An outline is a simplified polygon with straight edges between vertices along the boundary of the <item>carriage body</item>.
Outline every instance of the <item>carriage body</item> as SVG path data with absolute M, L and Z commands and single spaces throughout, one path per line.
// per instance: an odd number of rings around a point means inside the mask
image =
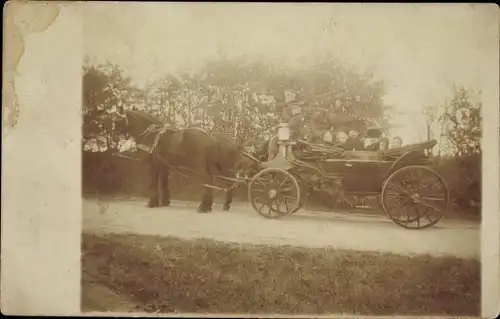
M 389 160 L 384 160 L 380 153 L 375 151 L 349 151 L 344 153 L 344 158 L 323 159 L 314 164 L 319 170 L 328 174 L 335 174 L 341 176 L 342 185 L 345 192 L 352 194 L 380 194 L 384 180 L 387 178 L 390 169 L 394 162 Z
M 332 196 L 338 196 L 339 192 L 359 196 L 375 196 L 384 212 L 398 225 L 411 229 L 419 229 L 429 227 L 438 222 L 448 208 L 449 191 L 443 179 L 430 166 L 433 157 L 427 152 L 438 143 L 434 140 L 405 146 L 398 149 L 385 151 L 345 151 L 334 145 L 326 146 L 318 146 L 302 141 L 291 140 L 287 124 L 282 124 L 278 133 L 279 153 L 272 161 L 261 163 L 262 170 L 256 174 L 249 186 L 249 198 L 253 206 L 261 215 L 271 218 L 278 218 L 295 213 L 304 205 L 313 184 L 328 184 Z M 262 206 L 267 210 L 267 214 L 262 211 Z M 309 148 L 309 152 L 300 151 Z M 282 199 L 277 199 L 278 195 L 282 195 Z M 288 196 L 285 192 L 291 192 Z

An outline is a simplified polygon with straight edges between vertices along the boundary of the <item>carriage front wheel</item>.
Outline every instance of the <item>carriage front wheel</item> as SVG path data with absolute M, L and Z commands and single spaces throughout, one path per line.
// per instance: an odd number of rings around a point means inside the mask
M 407 166 L 396 171 L 388 177 L 383 186 L 381 197 L 382 208 L 391 219 L 397 224 L 408 229 L 423 229 L 435 225 L 442 217 L 447 210 L 449 205 L 449 190 L 443 178 L 432 169 L 424 166 Z
M 269 168 L 261 171 L 255 175 L 249 185 L 248 192 L 249 199 L 254 209 L 261 215 L 267 218 L 276 219 L 288 215 L 298 209 L 301 195 L 300 187 L 295 177 L 286 170 L 274 168 Z

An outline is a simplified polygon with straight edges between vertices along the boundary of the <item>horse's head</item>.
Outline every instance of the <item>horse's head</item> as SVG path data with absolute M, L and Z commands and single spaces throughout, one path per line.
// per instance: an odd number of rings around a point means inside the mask
M 144 112 L 135 110 L 125 110 L 121 115 L 122 119 L 121 124 L 123 131 L 131 136 L 134 140 L 139 141 L 143 139 L 147 129 L 153 126 L 163 126 L 164 124 L 162 121 L 155 117 Z

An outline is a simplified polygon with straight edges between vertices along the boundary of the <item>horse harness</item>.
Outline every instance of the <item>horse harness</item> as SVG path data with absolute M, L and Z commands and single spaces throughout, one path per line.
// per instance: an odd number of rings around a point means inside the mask
M 181 171 L 170 164 L 162 157 L 156 152 L 158 143 L 161 138 L 166 132 L 171 131 L 177 132 L 181 131 L 192 130 L 197 130 L 202 132 L 208 136 L 212 136 L 213 135 L 203 129 L 195 127 L 178 129 L 179 128 L 168 127 L 166 126 L 160 127 L 156 124 L 151 124 L 153 125 L 148 126 L 141 135 L 143 138 L 141 142 L 136 147 L 151 154 L 154 162 L 158 159 L 165 165 L 170 169 L 183 175 L 185 175 Z M 149 147 L 144 143 L 147 138 L 151 133 L 156 133 L 153 143 L 151 147 Z

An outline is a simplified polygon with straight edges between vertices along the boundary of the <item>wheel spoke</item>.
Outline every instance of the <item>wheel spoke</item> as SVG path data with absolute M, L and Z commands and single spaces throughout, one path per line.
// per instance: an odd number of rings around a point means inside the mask
M 270 206 L 270 210 L 276 212 L 276 211 L 279 212 L 279 208 L 278 208 L 275 210 L 273 206 L 275 205 L 275 200 L 271 200 L 270 203 L 269 208 Z
M 410 218 L 410 215 L 409 210 L 407 206 L 405 206 L 403 208 L 405 213 L 406 219 L 406 223 L 404 224 L 408 225 L 411 221 Z
M 409 197 L 407 195 L 403 195 L 396 193 L 387 193 L 387 196 L 393 198 L 401 198 L 401 199 Z
M 430 222 L 432 222 L 433 221 L 429 215 L 428 212 L 428 208 L 424 206 L 420 205 L 420 209 L 421 207 L 425 218 Z
M 288 178 L 290 177 L 286 176 L 285 180 L 281 182 L 281 183 L 279 187 L 281 189 L 285 183 L 290 179 Z
M 390 186 L 394 186 L 393 190 L 394 188 L 395 190 L 401 192 L 399 193 L 403 193 L 409 196 L 410 196 L 409 192 L 406 191 L 401 185 L 394 181 L 391 183 L 387 185 Z
M 267 185 L 266 185 L 262 182 L 260 178 L 256 180 L 256 181 L 262 185 L 263 186 L 265 187 L 263 188 L 267 188 Z
M 252 192 L 262 193 L 266 193 L 267 191 L 266 190 L 258 189 L 253 189 Z
M 282 214 L 281 208 L 282 204 L 278 199 L 275 199 L 276 207 L 278 208 L 276 208 L 278 212 L 278 213 Z M 285 213 L 286 211 L 286 206 L 285 208 Z
M 254 197 L 254 200 L 257 202 L 259 202 L 259 199 L 262 199 L 266 197 Z
M 389 211 L 394 211 L 393 209 L 397 209 L 398 211 L 401 210 L 397 208 L 401 207 L 398 205 L 402 204 L 402 208 L 404 209 L 406 208 L 406 204 L 405 206 L 406 203 L 402 203 L 402 199 L 400 198 L 398 198 L 392 210 Z
M 421 194 L 420 198 L 425 200 L 438 201 L 445 201 L 446 199 L 447 198 L 436 197 L 432 197 L 422 196 Z
M 441 213 L 441 210 L 433 205 L 425 201 L 420 201 L 421 205 L 425 206 L 434 210 L 438 212 L 439 213 Z
M 254 199 L 257 203 L 258 201 L 259 203 L 258 199 L 262 199 L 265 200 L 260 202 L 261 203 L 268 204 L 269 202 L 269 198 L 266 196 L 261 196 L 259 197 L 254 197 Z
M 283 204 L 285 212 L 285 214 L 288 214 L 289 210 L 289 208 L 287 204 L 285 202 L 279 201 L 280 205 L 279 203 L 280 207 L 282 203 Z
M 420 227 L 420 212 L 419 207 L 414 205 L 415 206 L 413 206 L 416 212 L 417 222 L 417 227 L 421 228 Z

